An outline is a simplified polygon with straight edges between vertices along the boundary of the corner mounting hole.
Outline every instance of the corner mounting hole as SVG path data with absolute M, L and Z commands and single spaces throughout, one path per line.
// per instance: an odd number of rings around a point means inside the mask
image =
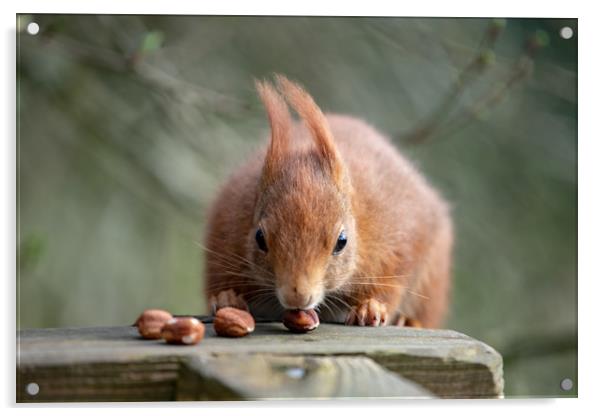
M 34 382 L 27 384 L 26 388 L 26 392 L 31 396 L 34 396 L 38 394 L 40 390 L 40 388 L 38 384 Z
M 567 40 L 572 38 L 573 36 L 573 31 L 571 27 L 570 27 L 567 26 L 560 29 L 560 35 L 562 38 Z
M 28 33 L 33 36 L 37 35 L 40 31 L 40 24 L 39 26 L 36 22 L 32 22 L 27 25 L 27 33 Z
M 27 33 L 28 33 L 31 35 L 36 35 L 38 34 L 40 29 L 39 25 L 35 22 L 31 22 L 27 25 L 26 29 Z
M 573 382 L 570 378 L 566 378 L 561 381 L 560 386 L 563 391 L 568 391 L 572 390 L 573 386 Z

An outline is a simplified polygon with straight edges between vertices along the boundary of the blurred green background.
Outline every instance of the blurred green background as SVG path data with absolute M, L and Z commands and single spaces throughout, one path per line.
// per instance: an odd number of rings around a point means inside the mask
M 278 71 L 304 84 L 324 110 L 359 116 L 390 136 L 452 203 L 457 232 L 453 300 L 448 326 L 489 343 L 505 356 L 506 396 L 575 396 L 577 376 L 577 175 L 577 21 L 552 19 L 497 19 L 140 16 L 19 15 L 18 20 L 18 328 L 131 324 L 142 309 L 155 306 L 181 314 L 206 312 L 202 297 L 203 254 L 194 242 L 202 238 L 207 210 L 221 181 L 268 135 L 266 118 L 254 91 L 253 80 Z M 559 382 L 567 376 L 576 383 L 570 392 L 562 392 Z M 38 23 L 41 31 L 33 37 L 24 29 L 31 20 Z M 564 40 L 558 33 L 565 26 L 573 28 L 573 38 Z

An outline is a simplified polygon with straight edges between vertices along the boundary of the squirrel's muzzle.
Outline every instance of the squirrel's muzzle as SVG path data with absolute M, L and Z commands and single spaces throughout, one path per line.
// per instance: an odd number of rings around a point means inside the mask
M 302 309 L 302 310 L 314 308 L 321 300 L 321 294 L 317 291 L 306 290 L 308 288 L 299 288 L 298 286 L 290 285 L 284 285 L 286 286 L 279 287 L 276 292 L 278 299 L 282 306 L 286 309 Z

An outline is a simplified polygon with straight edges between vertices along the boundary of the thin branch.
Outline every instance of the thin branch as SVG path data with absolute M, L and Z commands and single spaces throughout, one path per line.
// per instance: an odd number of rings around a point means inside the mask
M 469 63 L 460 73 L 456 81 L 438 106 L 415 128 L 403 138 L 403 140 L 414 144 L 423 142 L 434 135 L 442 126 L 463 94 L 479 77 L 483 75 L 490 66 L 493 60 L 493 49 L 505 24 L 502 20 L 494 19 L 487 28 L 475 55 Z

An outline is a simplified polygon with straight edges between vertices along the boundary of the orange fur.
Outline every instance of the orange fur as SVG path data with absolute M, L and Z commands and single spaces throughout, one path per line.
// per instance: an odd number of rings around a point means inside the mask
M 209 214 L 206 239 L 206 296 L 214 310 L 224 306 L 248 307 L 255 316 L 279 319 L 284 308 L 318 307 L 321 320 L 360 325 L 394 324 L 401 321 L 413 326 L 437 327 L 442 323 L 448 307 L 453 229 L 446 203 L 411 164 L 377 131 L 358 119 L 339 115 L 324 115 L 309 94 L 298 85 L 281 76 L 276 76 L 279 92 L 266 82 L 256 82 L 257 88 L 267 112 L 271 130 L 271 138 L 268 144 L 232 175 L 222 188 Z M 347 245 L 338 255 L 332 253 L 342 229 L 347 234 Z M 255 238 L 258 229 L 262 229 L 268 252 L 260 250 Z M 292 121 L 285 99 L 299 115 L 304 123 Z

